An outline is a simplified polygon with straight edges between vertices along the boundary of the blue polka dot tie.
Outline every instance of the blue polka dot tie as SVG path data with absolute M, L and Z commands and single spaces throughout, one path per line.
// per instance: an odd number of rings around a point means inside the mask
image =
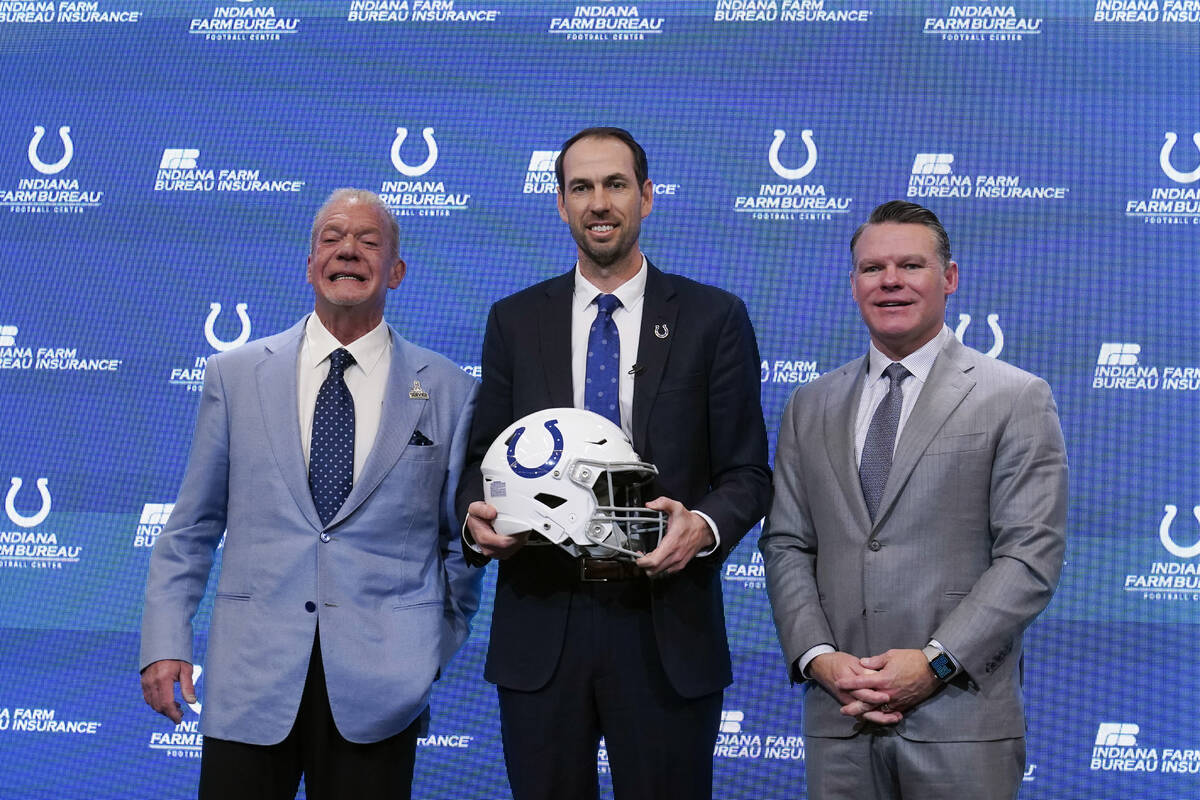
M 354 363 L 354 358 L 347 350 L 338 348 L 331 355 L 329 372 L 318 393 L 315 408 L 310 450 L 309 479 L 311 493 L 322 524 L 326 526 L 342 506 L 350 492 L 353 480 L 355 419 L 353 400 L 344 380 L 344 370 Z
M 598 310 L 590 329 L 587 348 L 584 400 L 584 409 L 606 417 L 620 427 L 619 388 L 620 350 L 619 332 L 612 318 L 613 311 L 622 305 L 620 300 L 613 294 L 599 294 L 594 301 Z
M 874 521 L 892 463 L 894 447 L 903 401 L 902 380 L 911 374 L 901 363 L 892 363 L 882 373 L 890 380 L 889 390 L 876 409 L 869 426 L 860 460 L 860 482 L 871 520 Z

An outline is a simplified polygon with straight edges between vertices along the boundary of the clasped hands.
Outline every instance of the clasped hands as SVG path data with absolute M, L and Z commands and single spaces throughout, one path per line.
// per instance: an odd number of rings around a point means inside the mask
M 895 725 L 907 713 L 936 692 L 941 683 L 933 673 L 924 652 L 918 649 L 892 649 L 878 655 L 862 658 L 840 651 L 818 655 L 809 663 L 809 673 L 820 685 L 842 704 L 841 713 L 863 721 L 881 725 Z

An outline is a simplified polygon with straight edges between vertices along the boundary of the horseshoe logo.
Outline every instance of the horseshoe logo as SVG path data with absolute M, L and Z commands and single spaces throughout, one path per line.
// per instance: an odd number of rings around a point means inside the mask
M 551 419 L 544 423 L 545 428 L 550 432 L 553 442 L 553 449 L 545 463 L 537 467 L 526 467 L 518 462 L 515 451 L 517 442 L 526 429 L 523 425 L 515 431 L 508 443 L 507 456 L 508 464 L 515 474 L 523 478 L 537 478 L 548 474 L 557 464 L 561 460 L 564 443 L 564 439 L 557 425 L 557 420 Z
M 984 354 L 988 357 L 996 358 L 1002 350 L 1004 345 L 1004 335 L 998 323 L 998 314 L 993 313 L 987 315 L 986 320 L 994 338 L 994 345 Z M 958 325 L 955 330 L 955 336 L 962 344 L 964 335 L 972 320 L 971 314 L 960 313 Z
M 65 169 L 73 158 L 74 148 L 69 126 L 61 126 L 57 132 L 64 148 L 64 154 L 57 162 L 49 163 L 42 161 L 38 155 L 38 148 L 46 132 L 44 127 L 37 125 L 34 129 L 34 134 L 28 146 L 28 158 L 32 166 L 39 172 L 46 175 L 56 174 Z
M 1159 537 L 1162 544 L 1167 551 L 1180 558 L 1193 558 L 1200 554 L 1200 539 L 1188 547 L 1181 547 L 1175 543 L 1170 532 L 1170 527 L 1177 514 L 1177 506 L 1166 504 L 1164 508 L 1164 515 L 1159 528 Z M 1200 505 L 1193 507 L 1193 514 L 1200 524 Z
M 1177 133 L 1171 132 L 1165 132 L 1165 141 L 1160 151 L 1159 159 L 1162 170 L 1169 178 L 1178 183 L 1193 183 L 1200 179 L 1200 164 L 1190 172 L 1181 172 L 1173 167 L 1170 160 L 1170 154 L 1178 139 Z M 1193 133 L 1192 139 L 1198 151 L 1200 151 L 1200 131 Z
M 408 134 L 408 129 L 404 127 L 397 127 L 396 136 L 392 144 L 390 153 L 392 163 L 396 170 L 409 177 L 418 177 L 427 173 L 436 163 L 438 156 L 438 147 L 433 135 L 435 130 L 431 127 L 427 127 L 422 130 L 422 136 L 428 149 L 428 155 L 424 162 L 414 167 L 407 164 L 400 158 L 400 149 Z
M 229 341 L 219 339 L 214 332 L 214 324 L 222 309 L 222 304 L 213 301 L 210 305 L 210 311 L 205 321 L 204 328 L 205 336 L 208 342 L 215 350 L 222 352 L 240 346 L 250 339 L 251 325 L 248 315 L 246 303 L 236 303 L 235 310 L 241 324 L 241 330 L 238 337 Z
M 807 176 L 815 167 L 817 160 L 817 150 L 813 138 L 813 131 L 808 129 L 802 131 L 801 136 L 807 151 L 807 159 L 803 165 L 797 168 L 791 169 L 784 167 L 779 160 L 779 153 L 783 142 L 787 135 L 785 131 L 777 128 L 774 132 L 774 138 L 769 151 L 769 162 L 774 172 L 781 177 L 790 180 L 796 180 Z
M 5 509 L 11 521 L 18 526 L 25 528 L 31 528 L 40 524 L 45 520 L 51 510 L 51 499 L 48 489 L 48 478 L 38 478 L 36 484 L 41 500 L 41 507 L 39 511 L 31 516 L 22 515 L 15 509 L 15 498 L 23 484 L 22 478 L 14 476 L 11 480 L 11 485 L 7 493 L 5 501 Z

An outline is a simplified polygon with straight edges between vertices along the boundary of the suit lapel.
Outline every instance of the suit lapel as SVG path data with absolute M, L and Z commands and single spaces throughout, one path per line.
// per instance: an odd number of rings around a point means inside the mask
M 857 410 L 867 369 L 866 357 L 844 367 L 825 395 L 824 441 L 833 471 L 855 519 L 858 530 L 870 529 L 870 518 L 862 492 L 855 455 L 854 427 Z
M 302 448 L 297 401 L 297 364 L 306 318 L 291 329 L 265 343 L 267 353 L 256 369 L 257 385 L 266 435 L 281 475 L 301 512 L 314 528 L 322 527 L 312 499 Z
M 650 412 L 659 387 L 676 330 L 676 318 L 679 311 L 674 289 L 669 279 L 648 261 L 637 357 L 636 363 L 640 370 L 635 376 L 632 409 L 632 428 L 634 449 L 642 454 L 647 439 Z
M 975 385 L 975 381 L 969 374 L 972 367 L 963 357 L 963 347 L 956 339 L 950 338 L 932 366 L 929 376 L 904 427 L 897 444 L 895 456 L 880 502 L 876 518 L 876 527 L 884 519 L 906 483 L 920 458 L 953 412 Z
M 541 361 L 545 377 L 549 407 L 570 407 L 574 405 L 571 347 L 572 313 L 574 282 L 574 268 L 567 273 L 554 280 L 547 286 L 538 318 Z
M 389 326 L 393 346 L 387 386 L 385 392 L 378 431 L 370 453 L 343 506 L 331 521 L 329 527 L 335 526 L 355 511 L 371 494 L 392 469 L 410 440 L 423 411 L 430 401 L 428 397 L 412 397 L 411 393 L 417 390 L 414 382 L 419 380 L 426 363 L 415 349 L 408 346 L 395 330 Z M 422 387 L 421 391 L 428 392 L 429 387 Z

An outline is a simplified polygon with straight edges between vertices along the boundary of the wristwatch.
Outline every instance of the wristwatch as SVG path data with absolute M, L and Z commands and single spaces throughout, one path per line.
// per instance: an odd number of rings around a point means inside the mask
M 949 680 L 956 672 L 956 668 L 950 657 L 943 651 L 933 645 L 928 645 L 922 650 L 928 660 L 931 669 L 934 674 L 940 681 L 945 682 Z

